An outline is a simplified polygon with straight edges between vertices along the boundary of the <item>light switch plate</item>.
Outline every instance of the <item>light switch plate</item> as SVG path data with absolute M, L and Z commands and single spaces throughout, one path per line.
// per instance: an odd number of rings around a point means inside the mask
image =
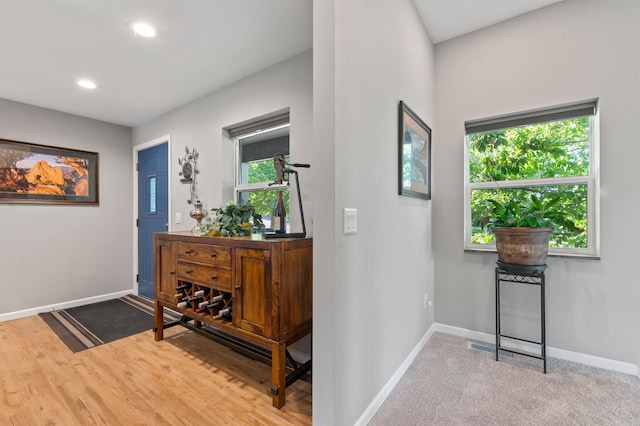
M 357 231 L 357 209 L 349 208 L 344 208 L 344 234 L 355 234 Z
M 176 224 L 180 224 L 182 223 L 181 212 L 176 212 L 175 215 L 175 222 Z

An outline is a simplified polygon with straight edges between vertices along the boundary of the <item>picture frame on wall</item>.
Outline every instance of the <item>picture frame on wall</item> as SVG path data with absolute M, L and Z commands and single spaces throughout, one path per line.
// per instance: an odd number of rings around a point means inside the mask
M 399 114 L 398 139 L 398 147 L 399 169 L 398 173 L 399 195 L 431 200 L 431 128 L 401 99 L 398 109 Z
M 0 139 L 0 203 L 49 204 L 68 204 L 99 205 L 98 171 L 99 153 L 29 143 L 4 139 Z

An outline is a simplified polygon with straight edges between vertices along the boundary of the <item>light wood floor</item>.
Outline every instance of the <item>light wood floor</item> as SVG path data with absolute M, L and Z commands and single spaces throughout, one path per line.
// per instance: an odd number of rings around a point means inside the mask
M 0 425 L 274 425 L 311 425 L 311 387 L 309 375 L 287 388 L 286 404 L 280 411 L 272 406 L 269 392 L 271 375 L 269 366 L 241 355 L 181 327 L 175 327 L 165 330 L 165 341 L 155 342 L 151 331 L 73 354 L 37 315 L 12 321 L 0 323 Z

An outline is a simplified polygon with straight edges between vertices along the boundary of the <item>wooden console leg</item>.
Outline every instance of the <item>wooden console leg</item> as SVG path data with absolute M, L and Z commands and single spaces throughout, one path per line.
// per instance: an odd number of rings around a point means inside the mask
M 163 331 L 164 327 L 163 314 L 163 306 L 156 300 L 154 303 L 154 323 L 155 337 L 155 341 L 163 340 Z
M 272 356 L 272 386 L 271 390 L 273 403 L 273 406 L 277 408 L 282 408 L 285 404 L 286 382 L 286 347 L 285 343 L 279 343 L 275 342 L 271 344 Z

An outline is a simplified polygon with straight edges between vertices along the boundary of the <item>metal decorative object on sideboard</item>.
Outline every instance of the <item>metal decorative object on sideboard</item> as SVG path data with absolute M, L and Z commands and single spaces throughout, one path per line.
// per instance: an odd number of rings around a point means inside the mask
M 195 207 L 190 212 L 190 216 L 196 220 L 196 224 L 191 231 L 193 235 L 200 236 L 201 226 L 201 221 L 208 215 L 207 211 L 203 208 L 203 204 L 197 195 L 197 175 L 199 172 L 197 162 L 199 154 L 195 148 L 190 151 L 187 145 L 185 148 L 185 156 L 182 158 L 178 158 L 178 164 L 182 167 L 178 176 L 182 176 L 181 183 L 190 183 L 190 197 L 187 202 Z
M 295 177 L 299 211 L 301 220 L 302 232 L 298 233 L 267 233 L 266 238 L 302 238 L 306 237 L 306 227 L 299 179 L 297 171 L 291 168 L 310 168 L 310 164 L 296 163 L 286 163 L 284 154 L 276 154 L 274 157 L 274 167 L 276 170 L 276 180 L 268 185 L 281 185 L 286 182 L 289 186 L 289 175 L 293 174 Z

